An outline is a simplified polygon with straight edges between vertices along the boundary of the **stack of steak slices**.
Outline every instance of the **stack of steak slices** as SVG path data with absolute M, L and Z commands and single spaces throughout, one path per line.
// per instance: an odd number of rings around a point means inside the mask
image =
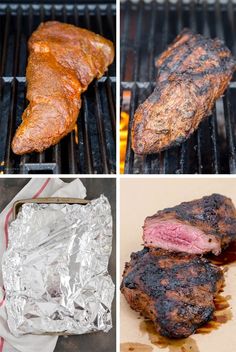
M 212 319 L 215 308 L 214 303 L 214 298 L 221 288 L 224 281 L 223 273 L 220 267 L 216 266 L 202 255 L 211 252 L 217 256 L 232 241 L 236 240 L 236 210 L 231 200 L 223 195 L 215 194 L 194 201 L 182 203 L 174 207 L 158 211 L 155 215 L 146 218 L 143 230 L 144 249 L 136 253 L 132 253 L 130 262 L 126 263 L 121 286 L 121 291 L 132 308 L 153 321 L 157 331 L 162 335 L 172 338 L 181 338 L 189 336 L 205 323 Z

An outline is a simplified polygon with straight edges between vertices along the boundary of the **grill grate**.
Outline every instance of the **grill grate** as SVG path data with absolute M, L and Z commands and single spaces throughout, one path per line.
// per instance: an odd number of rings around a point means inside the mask
M 189 174 L 236 173 L 236 88 L 235 75 L 225 95 L 217 101 L 212 116 L 204 120 L 196 132 L 183 144 L 158 154 L 146 156 L 139 156 L 134 154 L 131 148 L 131 136 L 130 132 L 133 116 L 137 106 L 145 100 L 154 88 L 157 71 L 154 66 L 154 60 L 176 36 L 183 28 L 187 27 L 199 33 L 223 39 L 236 56 L 236 5 L 230 0 L 226 3 L 214 2 L 199 2 L 191 1 L 187 3 L 180 0 L 176 3 L 170 2 L 152 1 L 148 3 L 141 1 L 137 3 L 126 1 L 121 4 L 121 109 L 130 117 L 129 122 L 125 166 L 125 173 L 174 174 Z
M 106 76 L 92 83 L 83 95 L 83 102 L 76 129 L 58 144 L 42 153 L 34 153 L 20 157 L 15 155 L 11 150 L 10 144 L 16 129 L 21 121 L 21 116 L 27 103 L 25 99 L 26 87 L 25 72 L 27 60 L 27 42 L 32 32 L 42 21 L 55 20 L 65 22 L 86 28 L 105 36 L 115 44 L 115 4 L 59 5 L 0 4 L 0 90 L 1 94 L 0 101 L 0 173 L 109 173 L 115 173 L 116 165 L 115 152 L 116 148 L 115 135 L 115 61 L 110 67 Z

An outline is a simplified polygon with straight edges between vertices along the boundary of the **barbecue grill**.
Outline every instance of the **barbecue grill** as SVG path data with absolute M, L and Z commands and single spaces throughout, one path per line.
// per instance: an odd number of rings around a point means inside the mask
M 145 2 L 141 1 L 137 2 L 125 1 L 121 3 L 121 89 L 122 129 L 121 136 L 125 135 L 125 128 L 127 127 L 127 139 L 124 166 L 124 173 L 171 174 L 198 174 L 236 173 L 236 76 L 235 74 L 224 96 L 217 101 L 212 116 L 204 120 L 196 132 L 184 143 L 158 154 L 146 156 L 139 156 L 134 154 L 131 148 L 131 129 L 134 113 L 139 104 L 147 98 L 155 87 L 155 80 L 157 73 L 154 64 L 155 59 L 177 35 L 184 28 L 190 28 L 196 32 L 212 37 L 220 37 L 236 56 L 236 4 L 232 1 L 223 2 L 217 1 L 213 2 L 201 1 L 180 1 L 174 2 L 158 1 Z
M 20 2 L 16 3 L 8 2 L 0 4 L 0 90 L 1 94 L 0 105 L 0 173 L 23 173 L 27 174 L 46 173 L 115 173 L 116 169 L 115 114 L 115 60 L 104 77 L 91 83 L 88 89 L 82 96 L 83 103 L 75 130 L 65 138 L 57 145 L 48 149 L 42 153 L 34 153 L 20 157 L 11 152 L 11 142 L 16 129 L 20 123 L 23 111 L 27 104 L 25 96 L 26 92 L 26 83 L 25 74 L 27 59 L 27 42 L 31 34 L 42 21 L 55 20 L 72 24 L 89 29 L 109 39 L 115 44 L 115 6 L 112 2 L 100 3 L 92 1 L 78 4 L 66 2 L 66 4 L 50 2 L 42 4 L 33 2 L 29 3 Z

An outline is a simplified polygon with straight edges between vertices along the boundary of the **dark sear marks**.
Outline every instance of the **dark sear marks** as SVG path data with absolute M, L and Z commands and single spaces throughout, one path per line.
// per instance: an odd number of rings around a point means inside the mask
M 144 103 L 139 106 L 135 114 L 132 130 L 132 147 L 135 153 L 140 154 L 147 154 L 159 152 L 174 145 L 182 143 L 185 140 L 194 132 L 203 118 L 211 114 L 215 102 L 223 93 L 227 87 L 229 82 L 236 67 L 236 63 L 232 56 L 230 51 L 220 39 L 211 39 L 198 34 L 194 34 L 189 30 L 183 30 L 175 40 L 159 58 L 156 63 L 158 68 L 157 85 L 153 92 Z
M 161 335 L 173 338 L 183 338 L 188 336 L 195 332 L 200 326 L 212 319 L 215 307 L 214 304 L 214 298 L 219 291 L 224 281 L 222 269 L 212 264 L 206 259 L 199 256 L 183 253 L 176 253 L 158 249 L 149 249 L 145 248 L 141 251 L 136 253 L 132 253 L 130 262 L 126 264 L 121 285 L 121 290 L 132 309 L 142 313 L 145 317 L 152 320 L 157 330 Z

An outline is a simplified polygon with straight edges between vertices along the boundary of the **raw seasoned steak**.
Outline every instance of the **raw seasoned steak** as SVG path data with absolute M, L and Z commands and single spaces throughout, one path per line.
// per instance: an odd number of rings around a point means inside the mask
M 196 329 L 211 319 L 215 308 L 213 298 L 215 297 L 223 283 L 223 274 L 220 268 L 212 264 L 206 259 L 199 256 L 183 253 L 174 253 L 159 249 L 155 250 L 149 250 L 146 248 L 141 251 L 131 255 L 131 261 L 127 263 L 123 275 L 123 280 L 121 286 L 121 291 L 124 295 L 131 308 L 141 313 L 146 317 L 153 321 L 158 332 L 163 335 L 172 338 L 183 338 L 188 336 L 196 331 Z
M 159 211 L 154 215 L 145 219 L 143 234 L 144 245 L 147 247 L 157 247 L 173 251 L 180 251 L 189 253 L 202 254 L 208 252 L 212 252 L 217 255 L 221 252 L 221 248 L 226 246 L 232 241 L 236 240 L 236 210 L 231 199 L 219 194 L 213 194 L 210 196 L 205 196 L 200 199 L 182 203 L 174 207 Z
M 114 59 L 114 48 L 112 43 L 104 38 L 90 31 L 68 24 L 52 21 L 42 23 L 29 39 L 29 56 L 26 74 L 27 84 L 27 97 L 29 104 L 24 112 L 22 117 L 23 121 L 17 130 L 12 142 L 12 149 L 14 153 L 19 154 L 29 153 L 33 151 L 40 152 L 49 147 L 56 144 L 65 136 L 74 129 L 81 106 L 81 95 L 87 88 L 94 78 L 98 78 L 102 76 Z
M 158 72 L 156 87 L 151 95 L 138 108 L 134 116 L 134 121 L 132 129 L 132 147 L 135 153 L 140 154 L 145 154 L 156 153 L 175 145 L 183 142 L 195 131 L 203 118 L 211 114 L 215 102 L 223 93 L 227 87 L 234 71 L 236 67 L 236 63 L 229 50 L 220 39 L 211 39 L 198 34 L 194 34 L 189 30 L 184 30 L 179 34 L 175 40 L 157 60 Z

